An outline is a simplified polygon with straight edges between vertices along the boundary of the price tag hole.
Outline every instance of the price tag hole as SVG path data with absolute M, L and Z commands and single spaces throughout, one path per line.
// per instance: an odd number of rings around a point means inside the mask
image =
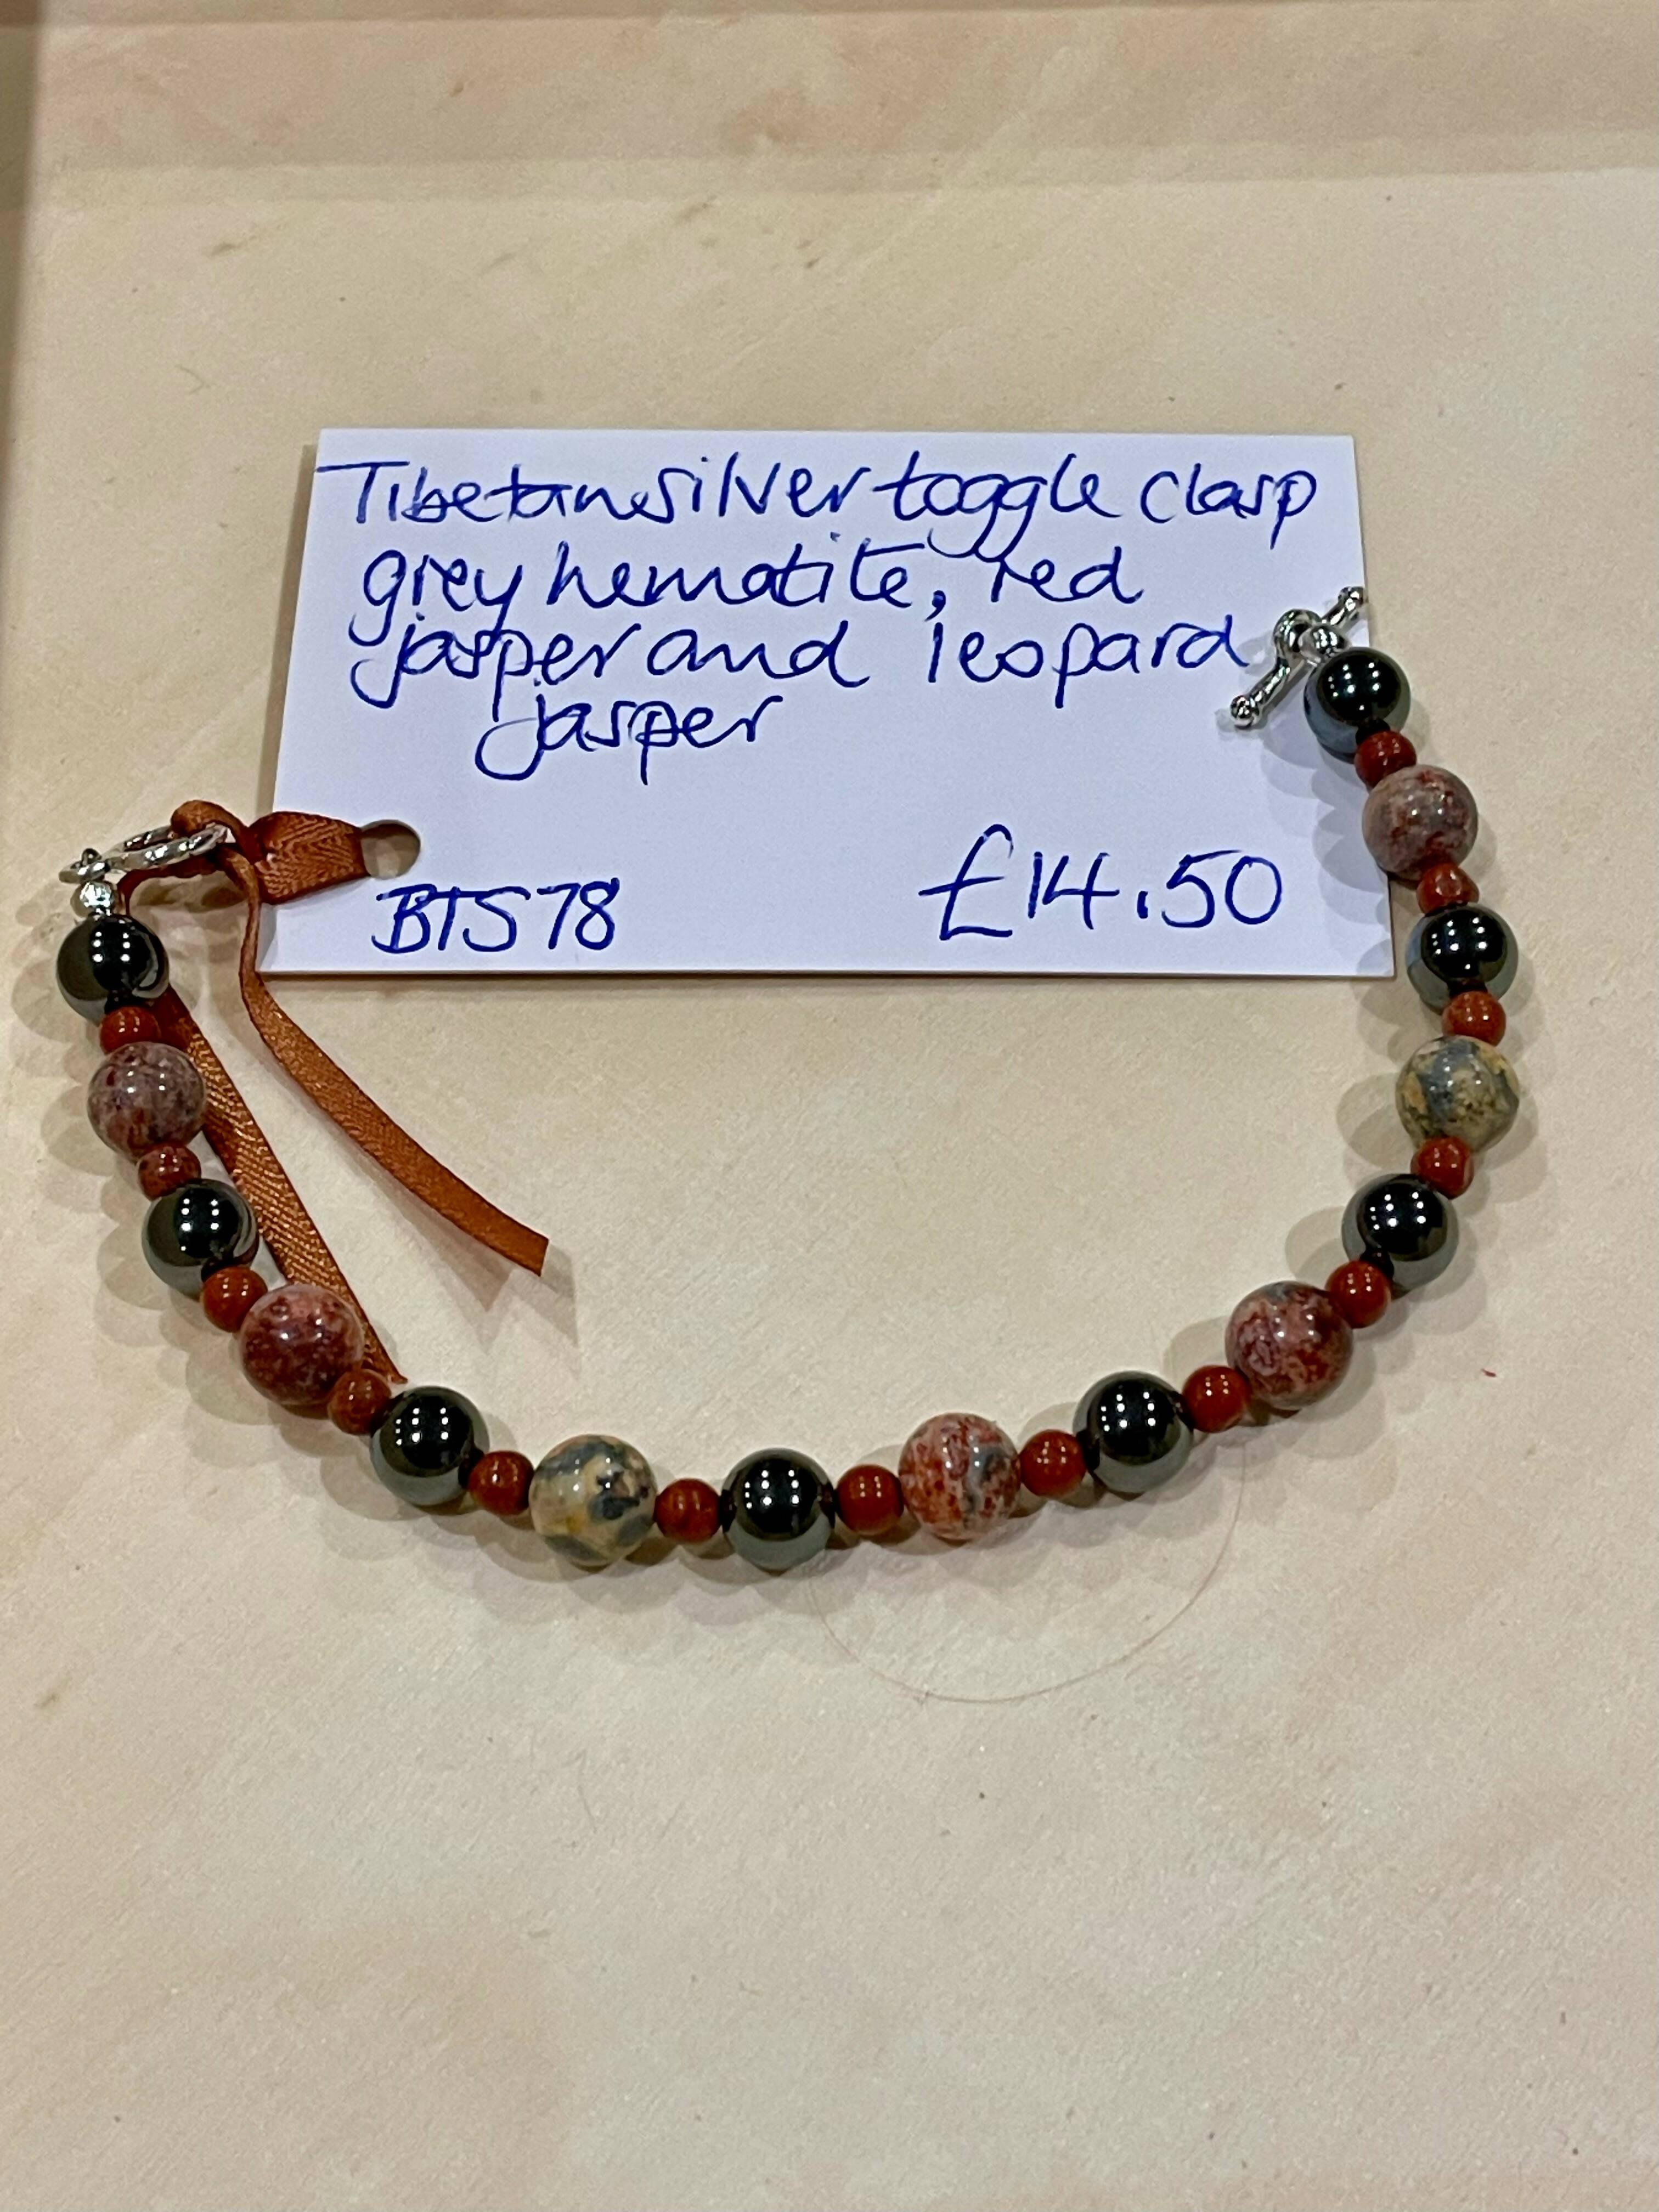
M 381 879 L 393 879 L 407 874 L 416 865 L 421 854 L 421 842 L 416 832 L 406 823 L 396 820 L 379 822 L 368 826 L 362 833 L 362 845 L 369 876 Z

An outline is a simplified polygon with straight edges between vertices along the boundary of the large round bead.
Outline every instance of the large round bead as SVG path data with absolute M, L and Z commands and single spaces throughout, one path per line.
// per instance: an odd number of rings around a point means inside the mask
M 1396 1104 L 1403 1127 L 1417 1144 L 1436 1136 L 1455 1136 L 1477 1152 L 1503 1136 L 1514 1122 L 1519 1108 L 1518 1082 L 1510 1060 L 1491 1046 L 1468 1036 L 1441 1036 L 1424 1043 L 1411 1055 L 1396 1080 Z
M 606 1435 L 586 1435 L 567 1441 L 549 1452 L 536 1467 L 530 1485 L 528 1505 L 532 1524 L 555 1551 L 585 1565 L 603 1565 L 632 1553 L 653 1529 L 657 1492 L 651 1468 L 642 1455 L 630 1444 Z
M 1477 905 L 1443 908 L 1421 917 L 1407 940 L 1406 962 L 1410 980 L 1425 1003 L 1436 1011 L 1443 1010 L 1455 996 L 1478 990 L 1501 1000 L 1514 980 L 1518 963 L 1517 949 L 1508 925 L 1491 908 Z
M 206 1277 L 222 1267 L 245 1265 L 252 1260 L 258 1246 L 258 1229 L 251 1208 L 240 1192 L 225 1182 L 204 1179 L 186 1182 L 154 1200 L 146 1214 L 142 1232 L 142 1249 L 150 1268 L 170 1287 L 198 1297 Z
M 1107 1489 L 1119 1495 L 1138 1496 L 1172 1479 L 1186 1465 L 1194 1431 L 1178 1392 L 1158 1377 L 1126 1370 L 1103 1378 L 1079 1402 L 1073 1424 L 1086 1466 Z
M 748 1455 L 728 1475 L 720 1497 L 720 1522 L 734 1550 L 767 1571 L 782 1571 L 808 1560 L 826 1547 L 833 1526 L 835 1490 L 823 1469 L 805 1454 L 773 1448 Z
M 244 1372 L 257 1389 L 279 1404 L 296 1407 L 321 1406 L 342 1376 L 361 1364 L 366 1346 L 366 1330 L 361 1316 L 345 1299 L 324 1286 L 288 1282 L 267 1292 L 249 1310 L 238 1330 L 238 1352 Z
M 1345 1212 L 1340 1232 L 1344 1249 L 1350 1258 L 1368 1260 L 1387 1275 L 1396 1291 L 1410 1291 L 1436 1278 L 1449 1265 L 1458 1245 L 1458 1222 L 1452 1202 L 1422 1177 L 1403 1173 L 1376 1177 L 1353 1194 Z
M 137 1042 L 119 1046 L 102 1061 L 89 1080 L 87 1098 L 88 1121 L 105 1145 L 134 1160 L 159 1145 L 185 1145 L 202 1128 L 206 1106 L 205 1085 L 194 1063 L 183 1051 L 161 1042 Z
M 1361 817 L 1362 836 L 1368 848 L 1385 873 L 1414 883 L 1429 867 L 1461 861 L 1473 847 L 1478 828 L 1478 811 L 1472 793 L 1460 778 L 1442 768 L 1419 763 L 1393 774 L 1376 785 L 1366 799 Z
M 91 917 L 77 924 L 60 945 L 56 967 L 58 986 L 66 1002 L 86 1019 L 98 1021 L 113 1004 L 149 1001 L 160 997 L 167 986 L 168 969 L 166 952 L 159 939 L 144 924 L 129 915 L 111 913 Z
M 1022 1483 L 1018 1449 L 1009 1437 L 992 1421 L 969 1413 L 945 1413 L 925 1421 L 905 1440 L 896 1471 L 904 1501 L 919 1522 L 945 1540 L 964 1542 L 984 1534 L 1004 1522 L 1012 1511 Z
M 1351 759 L 1362 739 L 1385 728 L 1398 728 L 1410 710 L 1410 689 L 1403 671 L 1388 656 L 1366 645 L 1344 648 L 1322 663 L 1304 688 L 1304 711 L 1320 745 L 1337 757 Z
M 1306 1283 L 1280 1279 L 1254 1291 L 1236 1306 L 1227 1325 L 1225 1341 L 1228 1361 L 1247 1378 L 1254 1395 L 1274 1411 L 1290 1413 L 1307 1406 L 1335 1387 L 1347 1370 L 1352 1351 L 1352 1329 L 1325 1291 Z
M 403 1391 L 392 1399 L 371 1434 L 370 1457 L 375 1473 L 386 1487 L 408 1502 L 429 1508 L 447 1504 L 461 1494 L 472 1466 L 488 1448 L 487 1428 L 477 1409 L 462 1394 L 445 1389 L 424 1385 Z

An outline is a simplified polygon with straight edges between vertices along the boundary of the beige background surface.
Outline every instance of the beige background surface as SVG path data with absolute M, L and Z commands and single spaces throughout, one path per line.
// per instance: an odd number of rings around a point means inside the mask
M 0 1821 L 0 2202 L 8 2207 L 1016 2208 L 1016 2210 L 1652 2206 L 1655 2177 L 1653 1598 L 1653 33 L 1646 6 L 1331 0 L 1330 4 L 549 17 L 534 9 L 13 7 L 1 47 L 17 261 L 0 671 L 6 939 L 3 1818 Z M 734 1561 L 676 1558 L 593 1580 L 481 1517 L 422 1518 L 381 1493 L 348 1440 L 255 1403 L 226 1346 L 146 1274 L 132 1179 L 110 1170 L 81 1109 L 94 1054 L 50 987 L 68 856 L 191 795 L 252 811 L 266 789 L 307 441 L 330 421 L 1351 429 L 1358 440 L 1378 637 L 1408 665 L 1416 730 L 1473 782 L 1486 817 L 1475 866 L 1528 954 L 1510 1001 L 1527 1115 L 1467 1206 L 1451 1274 L 1366 1341 L 1342 1390 L 1300 1421 L 1229 1442 L 1158 1509 L 1054 1510 L 958 1559 L 919 1540 L 764 1584 Z M 391 1109 L 565 1255 L 548 1284 L 508 1279 L 418 1217 L 253 1057 L 227 960 L 234 916 L 181 890 L 166 920 L 183 982 L 405 1362 L 475 1395 L 532 1452 L 586 1425 L 715 1480 L 769 1437 L 833 1468 L 965 1402 L 1024 1433 L 1105 1368 L 1211 1357 L 1240 1293 L 1287 1267 L 1324 1271 L 1352 1184 L 1398 1154 L 1394 1068 L 1425 1032 L 1405 980 L 1345 984 L 309 984 L 288 1003 Z M 1298 716 L 1263 772 L 1293 775 Z

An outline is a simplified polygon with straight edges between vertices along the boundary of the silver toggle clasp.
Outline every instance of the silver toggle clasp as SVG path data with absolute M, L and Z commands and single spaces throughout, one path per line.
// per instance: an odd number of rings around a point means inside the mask
M 202 856 L 222 844 L 231 834 L 224 823 L 214 822 L 192 833 L 175 833 L 169 823 L 136 835 L 109 851 L 88 846 L 73 863 L 58 872 L 58 880 L 76 886 L 71 903 L 77 913 L 86 916 L 123 911 L 118 883 L 126 873 L 172 866 Z
M 1366 599 L 1363 586 L 1345 587 L 1324 617 L 1307 609 L 1288 610 L 1275 623 L 1271 635 L 1276 656 L 1273 666 L 1250 688 L 1230 702 L 1232 720 L 1241 728 L 1251 728 L 1260 722 L 1298 678 L 1345 647 L 1347 633 L 1363 609 Z

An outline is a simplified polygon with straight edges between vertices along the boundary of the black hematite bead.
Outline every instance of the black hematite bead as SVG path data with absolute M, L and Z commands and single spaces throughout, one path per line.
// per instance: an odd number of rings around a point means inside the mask
M 252 1211 L 239 1190 L 222 1182 L 196 1179 L 156 1198 L 148 1210 L 141 1235 L 144 1258 L 159 1278 L 171 1288 L 198 1296 L 207 1276 L 221 1267 L 249 1263 L 258 1249 L 258 1231 Z
M 1352 760 L 1362 738 L 1385 728 L 1400 729 L 1410 708 L 1410 688 L 1403 672 L 1391 658 L 1367 646 L 1345 648 L 1320 665 L 1304 686 L 1304 711 L 1321 746 L 1337 757 Z
M 78 924 L 62 942 L 57 958 L 57 981 L 61 994 L 72 1008 L 88 1020 L 99 1020 L 112 1005 L 145 1002 L 158 998 L 167 988 L 169 970 L 165 950 L 158 938 L 143 923 L 125 914 L 92 916 Z
M 1172 1479 L 1186 1463 L 1192 1441 L 1192 1425 L 1178 1393 L 1159 1378 L 1135 1371 L 1121 1371 L 1105 1377 L 1085 1395 L 1077 1409 L 1073 1427 L 1086 1465 L 1107 1489 L 1121 1495 L 1137 1496 Z
M 1500 999 L 1512 983 L 1517 963 L 1516 947 L 1508 925 L 1492 910 L 1479 904 L 1443 908 L 1424 916 L 1413 928 L 1407 947 L 1407 965 L 1413 984 L 1426 1004 L 1438 1010 L 1463 991 L 1482 989 Z
M 487 1428 L 478 1410 L 462 1395 L 440 1387 L 416 1387 L 393 1397 L 370 1437 L 370 1455 L 374 1472 L 388 1489 L 408 1502 L 428 1508 L 449 1503 L 462 1494 L 471 1468 L 488 1449 Z
M 721 1524 L 734 1548 L 755 1564 L 778 1571 L 804 1562 L 826 1547 L 833 1527 L 835 1492 L 823 1469 L 807 1455 L 781 1448 L 751 1453 L 731 1470 L 720 1501 Z
M 1436 1278 L 1449 1265 L 1458 1245 L 1458 1222 L 1451 1202 L 1425 1179 L 1410 1173 L 1375 1178 L 1353 1195 L 1345 1213 L 1340 1236 L 1349 1258 L 1368 1260 L 1389 1277 L 1395 1291 L 1410 1291 Z

